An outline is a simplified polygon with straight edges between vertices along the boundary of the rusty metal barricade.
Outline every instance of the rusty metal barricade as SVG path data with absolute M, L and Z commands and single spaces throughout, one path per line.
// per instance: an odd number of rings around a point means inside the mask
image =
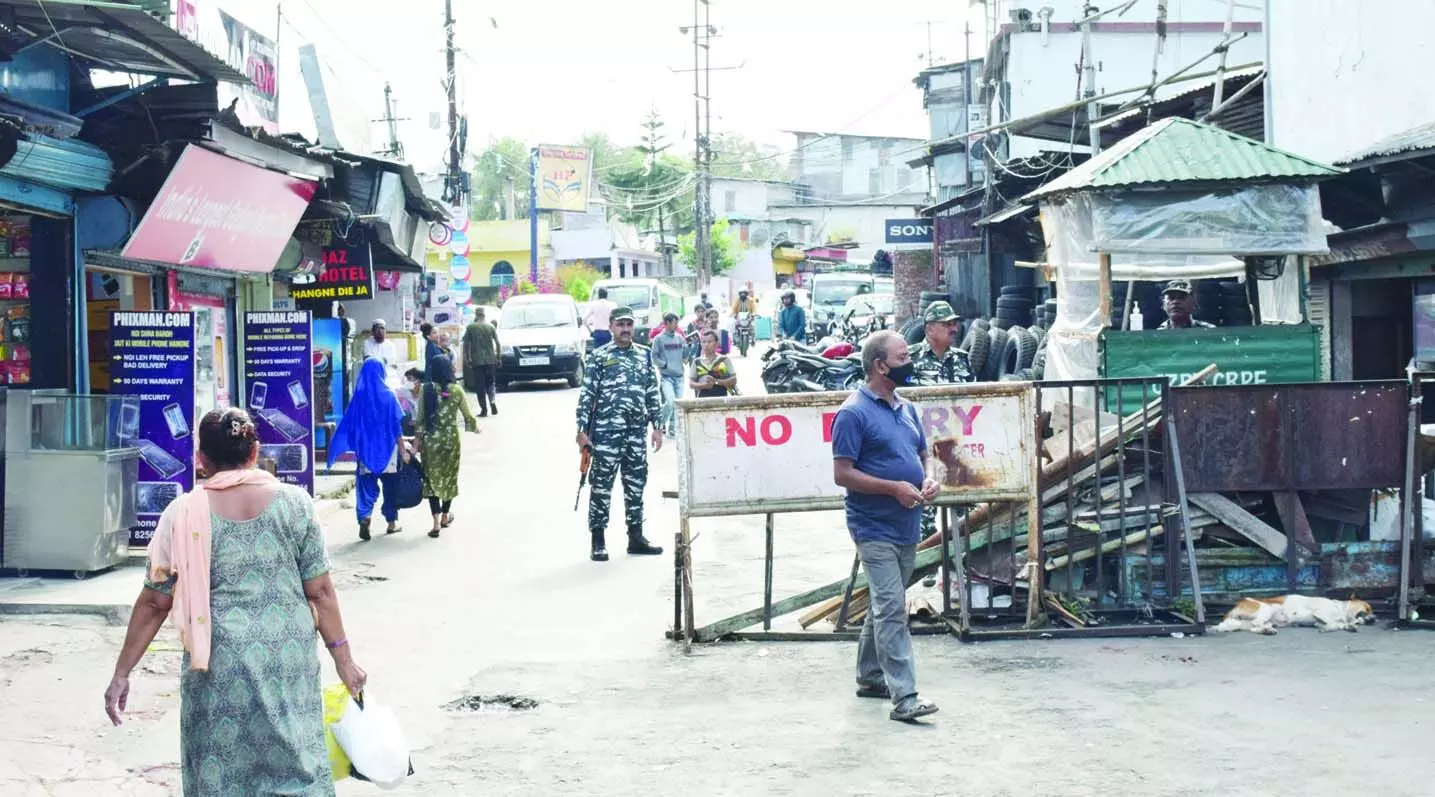
M 971 505 L 960 519 L 945 510 L 941 519 L 944 546 L 955 554 L 942 562 L 944 615 L 952 619 L 954 632 L 964 640 L 1083 636 L 1144 636 L 1203 632 L 1204 609 L 1195 569 L 1185 492 L 1176 468 L 1174 500 L 1167 501 L 1159 481 L 1170 460 L 1180 462 L 1180 443 L 1161 412 L 1168 392 L 1164 377 L 1046 382 L 1036 385 L 1035 410 L 1042 436 L 1042 461 L 1032 501 L 1021 504 Z M 1155 441 L 1165 438 L 1165 449 L 1157 450 Z
M 786 513 L 842 509 L 844 492 L 833 483 L 830 426 L 847 393 L 813 393 L 678 401 L 680 526 L 675 539 L 673 637 L 689 642 L 731 638 L 833 638 L 832 634 L 798 634 L 771 631 L 775 616 L 843 596 L 837 623 L 837 638 L 846 633 L 847 610 L 854 591 L 860 588 L 856 562 L 848 579 L 773 603 L 773 571 L 776 516 Z M 931 465 L 944 489 L 934 503 L 945 505 L 983 501 L 1022 501 L 1033 495 L 1037 461 L 1032 386 L 1028 383 L 1010 382 L 904 389 L 900 393 L 914 404 L 939 465 Z M 764 598 L 762 607 L 697 628 L 693 594 L 691 522 L 693 518 L 765 514 Z M 934 538 L 926 551 L 919 552 L 919 574 L 937 570 L 942 552 Z M 745 631 L 761 622 L 763 632 Z

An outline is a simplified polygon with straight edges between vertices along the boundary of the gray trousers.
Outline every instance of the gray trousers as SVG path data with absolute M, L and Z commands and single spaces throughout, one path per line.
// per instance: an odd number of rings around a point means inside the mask
M 911 637 L 907 622 L 906 589 L 911 579 L 915 563 L 916 545 L 901 545 L 880 541 L 862 541 L 857 543 L 857 551 L 868 580 L 869 608 L 860 634 L 857 669 L 857 683 L 863 686 L 878 686 L 885 683 L 894 704 L 917 694 Z

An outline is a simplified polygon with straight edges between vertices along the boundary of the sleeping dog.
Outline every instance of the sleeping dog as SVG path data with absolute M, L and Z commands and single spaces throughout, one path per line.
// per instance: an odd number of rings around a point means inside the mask
M 1224 632 L 1244 630 L 1267 635 L 1275 634 L 1277 628 L 1294 625 L 1301 626 L 1316 626 L 1321 632 L 1340 630 L 1356 632 L 1359 625 L 1375 622 L 1374 614 L 1369 602 L 1355 599 L 1353 594 L 1350 600 L 1342 601 L 1327 598 L 1287 595 L 1268 598 L 1243 598 L 1228 612 L 1215 630 Z

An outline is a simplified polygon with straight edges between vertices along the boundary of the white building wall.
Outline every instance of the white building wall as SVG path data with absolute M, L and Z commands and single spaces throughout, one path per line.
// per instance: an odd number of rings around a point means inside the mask
M 1007 77 L 1010 88 L 1010 104 L 1001 115 L 993 108 L 993 117 L 1011 120 L 1034 115 L 1078 100 L 1076 65 L 1081 59 L 1082 35 L 1066 24 L 1044 36 L 1040 31 L 1013 33 Z M 1099 66 L 1095 78 L 1097 94 L 1150 84 L 1156 43 L 1155 32 L 1102 32 L 1092 34 L 1092 51 Z M 1181 32 L 1168 35 L 1163 51 L 1157 60 L 1157 74 L 1164 79 L 1211 52 L 1224 38 L 1220 29 L 1209 32 Z M 1228 68 L 1263 62 L 1265 46 L 1260 32 L 1251 32 L 1231 46 L 1227 62 Z M 1021 137 L 1012 138 L 1009 157 L 1028 157 L 1044 151 L 1065 150 L 1065 144 Z M 1158 89 L 1157 98 L 1169 97 L 1189 88 L 1190 84 L 1179 83 Z M 1189 71 L 1199 73 L 1216 69 L 1220 58 L 1216 55 Z M 1223 12 L 1219 4 L 1184 4 Z M 1111 103 L 1135 98 L 1135 94 L 1105 101 Z M 1208 12 L 1207 23 L 1217 14 Z
M 1435 120 L 1435 86 L 1426 70 L 1435 59 L 1435 3 L 1400 0 L 1270 0 L 1270 81 L 1268 85 L 1268 126 L 1276 146 L 1325 162 L 1340 159 L 1382 139 Z
M 815 244 L 826 243 L 830 234 L 843 231 L 852 232 L 860 245 L 851 258 L 860 262 L 864 258 L 869 259 L 876 250 L 885 247 L 885 219 L 916 218 L 917 208 L 899 205 L 808 205 L 780 209 L 782 214 L 789 216 L 811 220 L 812 224 L 809 234 L 810 241 Z

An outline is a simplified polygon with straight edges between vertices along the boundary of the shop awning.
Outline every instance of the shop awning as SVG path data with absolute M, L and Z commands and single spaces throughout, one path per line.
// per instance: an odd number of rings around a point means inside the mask
M 130 259 L 245 273 L 268 273 L 273 270 L 290 237 L 317 190 L 316 182 L 247 164 L 192 144 L 186 147 L 121 253 Z
M 80 0 L 0 0 L 0 19 L 12 33 L 8 43 L 15 51 L 37 45 L 52 46 L 100 69 L 181 78 L 203 82 L 248 83 L 246 76 L 167 26 L 142 6 L 108 2 L 84 2 Z

